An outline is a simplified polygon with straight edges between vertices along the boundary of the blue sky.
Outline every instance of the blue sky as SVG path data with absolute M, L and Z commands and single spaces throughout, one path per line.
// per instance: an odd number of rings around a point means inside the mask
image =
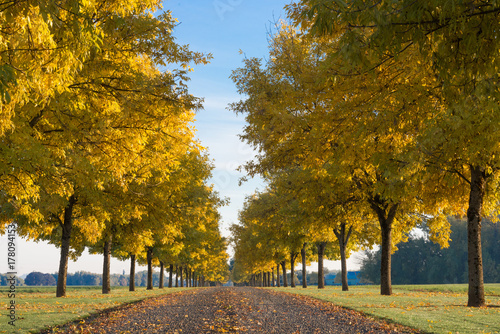
M 223 218 L 222 233 L 227 236 L 227 227 L 232 223 L 237 221 L 237 212 L 242 206 L 245 196 L 254 192 L 256 188 L 262 189 L 264 186 L 260 180 L 252 180 L 239 187 L 238 180 L 242 175 L 235 171 L 237 167 L 253 157 L 253 150 L 237 139 L 244 125 L 244 119 L 242 115 L 237 116 L 227 108 L 228 104 L 242 98 L 236 91 L 235 85 L 230 78 L 231 72 L 242 65 L 243 57 L 266 57 L 268 50 L 268 36 L 276 21 L 286 16 L 283 7 L 290 1 L 212 0 L 179 1 L 168 0 L 164 2 L 165 9 L 171 10 L 180 23 L 174 32 L 179 44 L 189 44 L 192 50 L 210 53 L 214 56 L 209 65 L 195 67 L 189 87 L 192 94 L 205 99 L 205 109 L 198 113 L 196 122 L 197 134 L 203 145 L 207 147 L 216 167 L 212 181 L 222 197 L 230 198 L 230 205 L 221 209 Z

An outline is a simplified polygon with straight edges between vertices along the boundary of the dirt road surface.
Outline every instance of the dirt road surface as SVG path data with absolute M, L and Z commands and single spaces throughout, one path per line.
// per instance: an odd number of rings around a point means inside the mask
M 169 333 L 175 334 L 224 333 L 281 333 L 285 334 L 306 333 L 343 333 L 418 333 L 410 329 L 370 319 L 357 312 L 344 309 L 329 303 L 307 297 L 272 291 L 268 289 L 251 288 L 247 287 L 235 288 L 220 287 L 194 289 L 153 298 L 105 312 L 82 321 L 69 324 L 59 329 L 57 333 Z M 52 329 L 45 333 L 54 333 Z

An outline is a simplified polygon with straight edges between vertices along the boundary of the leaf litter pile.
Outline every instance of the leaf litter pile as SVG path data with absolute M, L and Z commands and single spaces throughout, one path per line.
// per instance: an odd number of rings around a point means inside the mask
M 244 287 L 234 288 L 221 287 L 190 290 L 156 297 L 103 312 L 81 321 L 70 323 L 59 328 L 52 328 L 41 333 L 178 333 L 284 333 L 289 334 L 298 333 L 417 333 L 415 330 L 369 318 L 360 313 L 335 306 L 335 305 L 308 297 L 276 292 L 264 289 Z

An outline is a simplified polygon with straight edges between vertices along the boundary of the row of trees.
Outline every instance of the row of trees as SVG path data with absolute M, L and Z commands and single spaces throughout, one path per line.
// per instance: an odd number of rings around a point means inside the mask
M 62 0 L 29 2 L 19 1 L 0 4 L 0 232 L 14 220 L 21 236 L 36 240 L 45 240 L 61 248 L 56 296 L 65 296 L 68 258 L 76 259 L 87 246 L 91 252 L 104 254 L 103 277 L 103 294 L 110 291 L 109 259 L 111 255 L 132 260 L 131 272 L 136 260 L 147 265 L 152 278 L 152 266 L 166 263 L 185 267 L 210 280 L 223 280 L 227 270 L 225 244 L 218 228 L 220 217 L 216 209 L 224 203 L 207 183 L 213 167 L 202 147 L 194 138 L 193 118 L 196 111 L 201 108 L 201 100 L 189 94 L 186 84 L 191 63 L 206 64 L 212 56 L 189 50 L 187 46 L 176 44 L 172 32 L 177 22 L 168 11 L 161 13 L 161 2 L 157 0 L 101 1 Z
M 271 39 L 268 60 L 245 59 L 244 67 L 234 71 L 232 77 L 240 93 L 246 95 L 245 99 L 230 106 L 234 112 L 244 114 L 247 122 L 242 138 L 258 150 L 258 156 L 244 166 L 250 176 L 261 174 L 269 183 L 268 189 L 248 199 L 240 218 L 241 225 L 233 227 L 237 262 L 243 273 L 268 269 L 272 264 L 282 261 L 285 253 L 297 254 L 305 243 L 318 245 L 318 254 L 322 255 L 325 242 L 336 239 L 339 246 L 334 252 L 344 261 L 350 251 L 377 244 L 381 247 L 380 294 L 391 295 L 391 255 L 414 227 L 424 224 L 428 227 L 430 240 L 447 247 L 450 230 L 446 215 L 468 216 L 468 306 L 485 305 L 481 245 L 481 221 L 483 216 L 497 218 L 500 165 L 500 93 L 498 82 L 499 5 L 493 1 L 427 1 L 301 0 L 286 7 L 292 24 L 280 23 Z M 244 251 L 250 244 L 267 250 L 250 254 Z

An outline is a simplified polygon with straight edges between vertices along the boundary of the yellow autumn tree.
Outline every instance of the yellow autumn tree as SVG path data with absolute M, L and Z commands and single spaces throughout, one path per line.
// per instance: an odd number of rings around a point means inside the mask
M 359 191 L 352 182 L 339 178 L 337 174 L 332 171 L 318 173 L 317 171 L 306 169 L 301 169 L 294 171 L 289 170 L 273 179 L 272 185 L 276 188 L 281 197 L 288 198 L 280 207 L 290 207 L 291 201 L 297 202 L 298 207 L 295 214 L 286 219 L 288 228 L 292 231 L 301 230 L 304 235 L 304 240 L 311 242 L 331 242 L 334 248 L 329 251 L 331 260 L 339 259 L 341 263 L 342 285 L 344 291 L 348 291 L 347 278 L 347 259 L 352 252 L 371 247 L 377 243 L 380 243 L 379 230 L 374 217 L 363 205 L 362 200 L 355 194 Z M 337 240 L 329 240 L 323 236 L 333 234 Z M 336 166 L 328 166 L 332 169 Z
M 20 146 L 24 149 L 6 158 L 24 162 L 10 169 L 18 173 L 28 175 L 30 181 L 42 190 L 39 195 L 21 198 L 5 196 L 10 212 L 5 211 L 6 221 L 12 217 L 12 213 L 24 215 L 20 229 L 21 233 L 32 238 L 47 238 L 61 245 L 61 258 L 57 296 L 65 295 L 65 281 L 70 245 L 76 246 L 98 238 L 110 216 L 101 199 L 107 186 L 111 184 L 126 188 L 130 182 L 145 182 L 156 166 L 161 166 L 160 177 L 167 178 L 171 170 L 177 168 L 181 156 L 192 147 L 193 133 L 190 123 L 200 102 L 187 92 L 186 82 L 189 62 L 206 62 L 205 57 L 175 43 L 171 34 L 176 21 L 167 13 L 155 17 L 151 12 L 151 4 L 130 3 L 122 9 L 110 3 L 99 14 L 103 18 L 95 23 L 102 32 L 102 46 L 94 48 L 72 80 L 41 106 L 17 106 L 22 110 L 15 117 L 19 125 L 6 141 L 12 153 Z M 167 64 L 180 67 L 174 70 L 161 72 L 158 67 Z M 82 238 L 71 240 L 73 227 L 81 232 Z M 81 210 L 80 219 L 74 219 L 74 210 Z M 29 109 L 31 113 L 22 113 L 23 109 Z M 57 228 L 61 233 L 54 233 Z
M 435 80 L 428 72 L 418 69 L 409 62 L 388 62 L 372 73 L 359 74 L 329 55 L 339 52 L 338 36 L 316 37 L 302 33 L 284 24 L 271 40 L 269 61 L 263 66 L 258 59 L 245 59 L 245 67 L 234 72 L 233 78 L 240 92 L 249 98 L 231 106 L 236 113 L 244 113 L 248 124 L 242 137 L 257 148 L 261 154 L 245 166 L 250 175 L 259 173 L 264 175 L 298 165 L 321 177 L 325 175 L 336 185 L 341 187 L 339 192 L 359 203 L 359 207 L 353 211 L 365 216 L 375 216 L 379 220 L 382 247 L 381 294 L 391 294 L 390 267 L 390 256 L 396 244 L 404 239 L 410 230 L 427 217 L 433 217 L 432 228 L 434 239 L 445 245 L 449 229 L 444 220 L 438 219 L 450 205 L 449 201 L 436 199 L 443 188 L 424 188 L 422 183 L 424 167 L 416 152 L 416 139 L 433 107 L 440 107 L 440 102 L 424 83 L 431 87 Z M 428 195 L 423 202 L 419 196 L 424 192 Z
M 338 61 L 345 61 L 346 65 L 360 73 L 374 72 L 392 61 L 419 63 L 417 68 L 429 71 L 436 80 L 432 87 L 443 107 L 431 109 L 419 142 L 428 165 L 445 172 L 441 179 L 450 182 L 449 175 L 455 175 L 454 183 L 462 181 L 457 198 L 462 203 L 457 212 L 467 211 L 468 226 L 469 306 L 481 306 L 485 305 L 481 248 L 481 219 L 483 215 L 497 217 L 499 163 L 498 158 L 498 126 L 500 114 L 498 106 L 498 69 L 499 65 L 498 48 L 499 38 L 498 3 L 490 1 L 478 1 L 464 2 L 435 0 L 423 2 L 401 1 L 386 1 L 374 4 L 362 0 L 342 1 L 303 0 L 288 8 L 296 23 L 317 36 L 338 36 L 339 50 L 330 56 Z

